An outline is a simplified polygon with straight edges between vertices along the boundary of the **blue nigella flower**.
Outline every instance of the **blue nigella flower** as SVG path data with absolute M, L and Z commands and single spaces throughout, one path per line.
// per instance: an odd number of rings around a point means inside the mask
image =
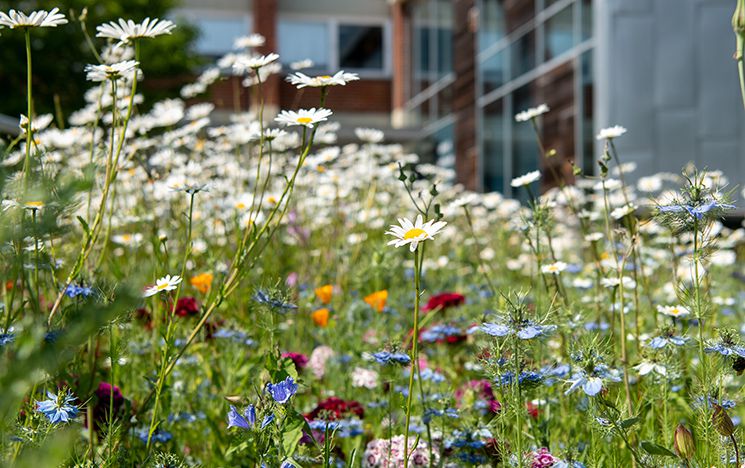
M 551 332 L 556 329 L 556 325 L 539 325 L 529 321 L 525 321 L 516 327 L 500 323 L 485 323 L 481 325 L 480 330 L 489 335 L 497 337 L 503 337 L 509 335 L 514 334 L 521 339 L 526 340 L 538 337 Z
M 660 349 L 664 348 L 669 344 L 677 346 L 683 346 L 687 339 L 686 337 L 676 336 L 667 336 L 663 335 L 652 338 L 647 344 L 647 346 L 653 349 Z
M 256 418 L 255 408 L 253 405 L 249 405 L 244 412 L 242 416 L 233 405 L 230 405 L 230 410 L 228 414 L 228 429 L 232 427 L 239 427 L 245 429 L 251 428 L 255 424 Z
M 76 399 L 69 390 L 64 395 L 56 395 L 50 391 L 47 392 L 47 400 L 36 402 L 37 407 L 37 411 L 45 415 L 53 425 L 62 422 L 68 422 L 76 417 L 78 410 L 77 406 L 72 403 Z
M 286 302 L 273 298 L 266 292 L 258 289 L 252 299 L 261 304 L 267 305 L 273 308 L 278 309 L 281 311 L 288 310 L 293 310 L 298 308 L 298 306 L 294 304 Z
M 393 353 L 386 351 L 380 351 L 372 355 L 373 357 L 378 363 L 386 365 L 387 364 L 396 364 L 405 365 L 409 364 L 411 360 L 409 356 L 403 353 Z
M 0 346 L 4 346 L 11 343 L 15 340 L 15 335 L 12 331 L 7 333 L 0 333 Z
M 271 383 L 267 384 L 267 390 L 274 400 L 281 404 L 287 403 L 292 396 L 297 392 L 298 386 L 289 375 L 285 380 L 275 384 Z
M 710 353 L 716 352 L 723 356 L 727 356 L 736 355 L 741 357 L 745 357 L 745 347 L 722 341 L 703 348 L 705 352 Z
M 71 298 L 74 298 L 80 296 L 87 298 L 91 296 L 94 292 L 92 288 L 78 285 L 74 285 L 70 284 L 65 290 L 64 294 Z
M 569 381 L 571 385 L 569 389 L 565 391 L 565 395 L 571 393 L 580 387 L 587 396 L 596 396 L 603 388 L 604 380 L 612 382 L 619 382 L 621 379 L 617 370 L 614 370 L 603 364 L 598 364 L 594 369 L 593 373 L 589 375 L 583 370 L 576 371 Z
M 685 204 L 662 206 L 659 207 L 659 212 L 668 213 L 686 212 L 696 219 L 702 219 L 705 214 L 712 210 L 717 208 L 725 210 L 733 209 L 737 208 L 734 205 L 721 203 L 717 201 L 713 200 L 712 201 L 696 206 Z
M 155 443 L 164 443 L 170 441 L 173 437 L 171 433 L 167 431 L 160 429 L 156 429 L 156 431 L 152 434 L 151 441 Z M 143 443 L 147 443 L 148 439 L 148 428 L 142 428 L 135 431 L 135 434 Z

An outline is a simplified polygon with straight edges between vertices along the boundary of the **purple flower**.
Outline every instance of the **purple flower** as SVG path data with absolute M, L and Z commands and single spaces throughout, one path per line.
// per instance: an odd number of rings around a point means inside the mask
M 274 400 L 281 404 L 287 403 L 292 396 L 297 392 L 298 386 L 289 375 L 285 380 L 275 384 L 271 383 L 267 384 L 267 390 Z
M 239 427 L 247 430 L 255 424 L 256 418 L 255 408 L 253 405 L 249 405 L 244 412 L 243 415 L 239 414 L 236 408 L 231 404 L 228 416 L 228 428 L 235 427 Z

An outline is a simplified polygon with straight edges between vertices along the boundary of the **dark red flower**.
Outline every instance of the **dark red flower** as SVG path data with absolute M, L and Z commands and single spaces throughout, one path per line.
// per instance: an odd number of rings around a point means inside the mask
M 475 398 L 485 401 L 491 413 L 498 413 L 501 409 L 501 405 L 494 395 L 491 383 L 487 380 L 483 379 L 481 380 L 471 380 L 456 390 L 455 395 L 456 401 L 459 406 L 466 404 L 470 405 L 472 402 L 467 401 Z
M 531 402 L 527 402 L 526 404 L 526 408 L 528 413 L 533 419 L 537 419 L 539 416 L 540 411 L 539 407 L 534 404 Z
M 282 358 L 288 358 L 292 360 L 294 364 L 297 371 L 300 372 L 305 368 L 308 363 L 308 358 L 305 354 L 290 352 L 282 353 Z
M 188 296 L 179 299 L 176 305 L 175 312 L 174 310 L 175 315 L 182 317 L 187 317 L 197 315 L 199 314 L 199 305 L 196 299 L 193 297 Z
M 426 305 L 422 309 L 422 311 L 440 310 L 444 310 L 462 305 L 465 303 L 465 296 L 455 293 L 446 292 L 431 296 Z
M 143 308 L 138 308 L 135 312 L 135 318 L 148 330 L 152 330 L 153 326 L 151 314 L 147 308 L 141 307 Z
M 95 392 L 96 400 L 93 410 L 93 418 L 96 430 L 106 425 L 109 418 L 109 412 L 111 409 L 114 418 L 118 417 L 125 403 L 125 399 L 119 387 L 112 385 L 107 382 L 100 382 L 98 387 Z
M 364 418 L 364 408 L 359 402 L 352 400 L 344 400 L 338 397 L 332 396 L 320 402 L 313 411 L 306 415 L 306 419 L 313 420 L 319 419 L 326 420 L 333 420 L 342 419 L 347 416 L 355 415 L 360 418 Z

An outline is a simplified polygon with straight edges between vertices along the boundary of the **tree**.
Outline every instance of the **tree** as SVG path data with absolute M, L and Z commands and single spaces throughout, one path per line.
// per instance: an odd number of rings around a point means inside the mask
M 38 9 L 48 10 L 56 7 L 67 16 L 69 23 L 55 28 L 35 28 L 32 34 L 32 49 L 34 108 L 36 114 L 61 111 L 64 117 L 83 104 L 83 94 L 89 86 L 85 79 L 84 66 L 97 61 L 87 43 L 79 17 L 87 9 L 85 24 L 93 42 L 99 51 L 106 45 L 106 41 L 95 37 L 97 25 L 120 18 L 140 21 L 147 17 L 170 18 L 169 13 L 177 4 L 179 0 L 43 0 L 20 2 L 16 0 L 0 0 L 0 11 L 7 11 L 12 8 L 28 13 Z M 199 62 L 199 57 L 191 52 L 191 47 L 198 34 L 197 28 L 177 20 L 178 26 L 171 35 L 161 36 L 154 40 L 142 41 L 141 54 L 141 66 L 146 79 L 141 90 L 146 97 L 146 103 L 163 97 L 175 95 Z M 0 32 L 0 87 L 4 95 L 0 102 L 0 113 L 16 116 L 26 112 L 26 64 L 24 38 L 21 32 L 3 28 Z

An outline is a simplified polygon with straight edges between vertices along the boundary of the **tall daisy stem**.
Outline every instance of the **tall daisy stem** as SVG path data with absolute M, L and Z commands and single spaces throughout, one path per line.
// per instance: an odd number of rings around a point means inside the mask
M 409 434 L 412 402 L 413 398 L 413 386 L 414 378 L 418 364 L 419 315 L 420 309 L 421 283 L 421 270 L 424 246 L 422 245 L 415 250 L 415 276 L 414 274 L 415 287 L 414 320 L 411 354 L 411 366 L 408 387 L 404 443 L 404 468 L 408 468 L 409 454 Z

